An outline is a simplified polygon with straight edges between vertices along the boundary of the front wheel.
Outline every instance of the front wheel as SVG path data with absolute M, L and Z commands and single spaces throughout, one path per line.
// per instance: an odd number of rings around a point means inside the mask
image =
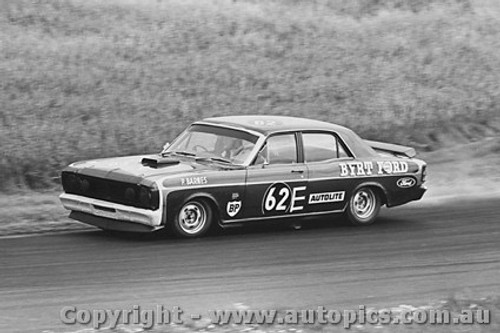
M 347 215 L 351 223 L 355 225 L 367 225 L 372 224 L 375 220 L 380 210 L 381 205 L 381 201 L 379 196 L 372 188 L 366 187 L 362 187 L 354 192 L 350 199 L 347 211 Z
M 204 202 L 200 200 L 190 200 L 183 205 L 176 216 L 174 223 L 174 230 L 177 235 L 182 237 L 191 238 L 199 237 L 205 234 L 211 226 L 213 214 L 211 208 Z

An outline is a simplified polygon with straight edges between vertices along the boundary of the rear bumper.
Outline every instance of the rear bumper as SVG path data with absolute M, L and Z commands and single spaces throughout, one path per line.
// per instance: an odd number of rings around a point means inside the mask
M 398 195 L 391 198 L 390 202 L 388 202 L 387 207 L 392 207 L 402 205 L 409 202 L 414 201 L 420 200 L 423 196 L 426 191 L 427 191 L 427 187 L 425 185 L 421 185 L 418 187 L 414 187 L 416 188 L 404 190 L 404 192 L 402 193 L 398 193 Z
M 162 210 L 158 209 L 154 211 L 132 207 L 77 195 L 64 193 L 59 197 L 64 207 L 64 208 L 71 211 L 70 218 L 105 229 L 129 231 L 152 231 L 163 228 L 162 223 Z M 131 230 L 131 225 L 136 225 L 138 230 Z M 127 228 L 128 230 L 122 229 Z

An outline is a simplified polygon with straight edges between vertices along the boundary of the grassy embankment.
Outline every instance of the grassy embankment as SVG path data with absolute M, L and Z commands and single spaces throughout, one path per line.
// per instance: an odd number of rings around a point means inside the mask
M 498 116 L 500 103 L 500 7 L 496 1 L 478 0 L 419 1 L 393 0 L 378 2 L 366 0 L 183 1 L 111 1 L 3 0 L 0 6 L 0 106 L 0 192 L 23 188 L 42 190 L 55 187 L 59 170 L 73 160 L 156 151 L 190 122 L 206 116 L 236 114 L 278 114 L 303 116 L 336 122 L 352 127 L 364 137 L 414 145 L 422 149 L 433 149 L 451 141 L 465 141 L 498 133 Z

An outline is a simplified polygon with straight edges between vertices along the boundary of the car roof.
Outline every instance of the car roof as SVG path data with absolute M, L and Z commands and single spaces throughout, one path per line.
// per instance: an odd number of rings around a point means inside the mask
M 342 132 L 349 129 L 342 126 L 329 123 L 317 120 L 296 117 L 282 116 L 250 115 L 252 116 L 231 116 L 207 118 L 202 122 L 242 128 L 267 135 L 277 132 L 293 131 L 310 130 L 327 130 L 339 132 Z
M 259 133 L 265 136 L 275 133 L 291 131 L 332 131 L 338 134 L 347 145 L 353 154 L 358 157 L 366 157 L 376 155 L 375 151 L 363 140 L 355 133 L 351 130 L 342 126 L 322 121 L 298 117 L 280 116 L 254 115 L 244 115 L 240 116 L 230 116 L 206 118 L 194 124 L 208 124 L 238 128 Z

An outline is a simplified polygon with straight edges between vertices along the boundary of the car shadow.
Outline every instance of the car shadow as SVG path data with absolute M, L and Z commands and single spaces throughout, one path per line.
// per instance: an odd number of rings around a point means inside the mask
M 363 234 L 365 233 L 386 231 L 403 228 L 407 229 L 418 228 L 418 224 L 415 220 L 390 217 L 382 214 L 373 225 L 365 226 L 355 226 L 349 223 L 345 217 L 341 216 L 330 216 L 318 218 L 286 219 L 282 219 L 271 221 L 253 222 L 240 225 L 222 228 L 217 226 L 213 228 L 208 234 L 201 238 L 193 239 L 186 239 L 180 238 L 167 231 L 163 230 L 151 233 L 138 233 L 96 230 L 83 231 L 68 233 L 66 237 L 90 237 L 94 239 L 99 239 L 111 242 L 137 242 L 154 243 L 158 242 L 179 243 L 206 241 L 237 239 L 241 237 L 246 237 L 264 235 L 294 235 L 302 232 L 315 233 L 350 234 Z

